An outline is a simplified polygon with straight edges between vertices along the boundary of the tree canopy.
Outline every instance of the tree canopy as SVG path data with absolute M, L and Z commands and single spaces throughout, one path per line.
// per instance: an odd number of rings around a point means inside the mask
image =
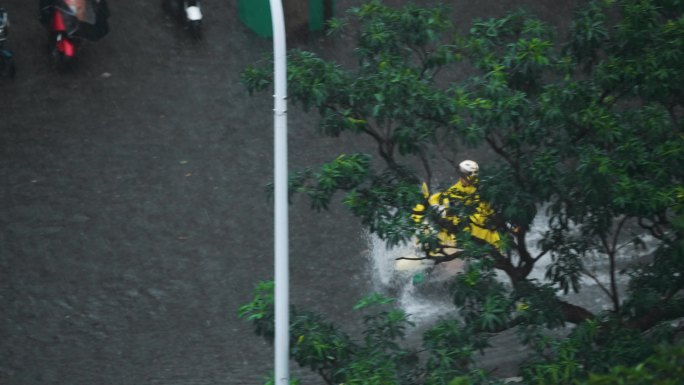
M 589 373 L 610 373 L 612 367 L 638 365 L 661 344 L 673 344 L 678 330 L 673 321 L 684 316 L 684 122 L 684 2 L 677 0 L 593 0 L 577 11 L 565 35 L 525 10 L 499 17 L 474 21 L 467 34 L 456 33 L 447 7 L 425 8 L 410 5 L 394 9 L 374 0 L 350 10 L 346 18 L 330 22 L 330 33 L 349 28 L 359 29 L 355 52 L 358 64 L 350 69 L 309 52 L 293 49 L 288 56 L 289 100 L 320 115 L 320 133 L 334 137 L 344 133 L 366 136 L 376 143 L 379 163 L 368 153 L 342 154 L 322 166 L 294 172 L 290 178 L 291 191 L 309 195 L 313 209 L 324 210 L 337 195 L 368 229 L 392 245 L 418 240 L 424 246 L 425 258 L 438 263 L 457 258 L 466 261 L 464 270 L 453 278 L 451 295 L 463 319 L 440 322 L 424 335 L 424 349 L 418 353 L 396 345 L 410 322 L 399 310 L 385 310 L 367 318 L 366 342 L 358 345 L 331 325 L 317 330 L 319 347 L 303 347 L 312 331 L 304 324 L 324 322 L 310 314 L 294 320 L 293 358 L 319 372 L 329 384 L 455 384 L 488 383 L 487 374 L 472 368 L 472 353 L 486 346 L 487 335 L 514 327 L 537 355 L 521 368 L 521 374 L 529 384 L 568 384 L 589 378 Z M 466 232 L 456 232 L 458 250 L 441 248 L 438 232 L 446 226 L 435 211 L 416 223 L 410 216 L 415 205 L 427 202 L 419 182 L 430 182 L 438 162 L 456 162 L 464 148 L 480 149 L 496 155 L 482 167 L 477 193 L 495 210 L 490 225 L 503 236 L 500 248 L 480 243 Z M 596 282 L 610 300 L 612 308 L 600 315 L 559 298 L 558 292 L 580 291 L 583 278 Z M 272 68 L 262 63 L 244 70 L 243 80 L 251 93 L 271 87 Z M 643 262 L 620 267 L 617 254 L 626 243 L 642 247 L 647 236 L 654 249 Z M 530 240 L 531 224 L 542 213 L 548 217 L 548 227 L 537 245 Z M 606 260 L 608 282 L 602 282 L 588 267 L 588 260 Z M 530 273 L 542 257 L 551 259 L 544 281 L 532 279 Z M 243 306 L 243 315 L 267 320 L 268 306 L 255 308 L 253 303 Z M 550 338 L 545 330 L 575 324 L 567 338 Z M 387 371 L 364 371 L 362 356 Z M 467 226 L 469 206 L 456 209 Z M 629 277 L 627 291 L 621 291 L 618 278 Z M 501 283 L 494 273 L 502 270 L 510 280 Z

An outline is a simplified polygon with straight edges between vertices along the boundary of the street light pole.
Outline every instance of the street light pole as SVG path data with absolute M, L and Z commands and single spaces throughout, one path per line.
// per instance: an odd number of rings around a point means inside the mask
M 271 17 L 273 33 L 274 65 L 274 199 L 275 206 L 274 210 L 275 236 L 274 244 L 275 258 L 275 353 L 274 357 L 275 373 L 275 385 L 289 385 L 289 231 L 288 208 L 288 168 L 287 133 L 287 99 L 286 56 L 286 39 L 282 0 L 270 0 Z

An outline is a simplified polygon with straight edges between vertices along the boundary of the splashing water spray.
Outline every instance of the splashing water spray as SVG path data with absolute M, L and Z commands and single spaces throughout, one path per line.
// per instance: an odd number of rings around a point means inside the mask
M 456 312 L 455 306 L 449 302 L 449 298 L 444 290 L 435 290 L 435 284 L 427 285 L 423 291 L 423 277 L 429 273 L 431 283 L 445 284 L 450 275 L 441 273 L 449 266 L 440 266 L 439 270 L 433 266 L 433 262 L 425 260 L 409 260 L 396 258 L 418 258 L 422 254 L 416 245 L 410 244 L 401 245 L 389 248 L 385 242 L 374 234 L 367 234 L 369 249 L 368 257 L 372 268 L 372 275 L 373 289 L 378 292 L 384 293 L 397 299 L 399 305 L 409 316 L 414 323 L 421 324 L 439 317 Z M 459 269 L 455 269 L 451 274 L 455 274 Z
M 411 321 L 418 325 L 429 323 L 440 317 L 450 315 L 458 315 L 457 309 L 451 302 L 447 287 L 450 281 L 463 267 L 463 261 L 455 260 L 437 265 L 427 260 L 412 260 L 400 258 L 420 258 L 423 254 L 416 244 L 405 244 L 389 248 L 383 240 L 373 234 L 366 234 L 368 246 L 368 257 L 372 272 L 373 290 L 397 299 L 399 306 L 408 314 Z M 606 309 L 611 305 L 609 299 L 601 293 L 596 281 L 584 278 L 582 282 L 582 291 L 578 294 L 570 293 L 565 296 L 559 288 L 558 295 L 595 311 Z M 534 255 L 541 251 L 536 246 L 548 229 L 548 216 L 541 214 L 545 211 L 541 208 L 528 233 L 527 242 L 530 252 Z M 605 283 L 609 279 L 606 259 L 598 255 L 586 258 L 585 267 L 593 272 L 598 279 Z M 626 243 L 619 256 L 622 263 L 631 263 L 653 252 L 652 246 L 639 250 Z M 545 255 L 536 264 L 528 278 L 544 281 L 547 269 L 552 262 L 550 255 Z M 503 283 L 509 283 L 508 278 L 503 272 L 499 272 L 498 277 Z M 646 245 L 653 245 L 652 239 L 648 236 L 641 236 Z M 628 276 L 621 276 L 619 284 L 623 288 L 628 280 Z

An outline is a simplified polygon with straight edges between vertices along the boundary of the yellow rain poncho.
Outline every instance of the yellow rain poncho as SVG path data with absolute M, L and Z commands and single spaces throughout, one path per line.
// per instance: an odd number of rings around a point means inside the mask
M 463 181 L 460 180 L 446 191 L 430 195 L 426 184 L 423 184 L 423 193 L 428 200 L 429 205 L 438 209 L 444 219 L 450 221 L 453 225 L 457 225 L 462 219 L 454 215 L 448 215 L 446 210 L 449 206 L 460 204 L 470 205 L 477 204 L 475 211 L 469 218 L 469 224 L 463 230 L 470 232 L 472 236 L 488 243 L 499 249 L 501 237 L 498 232 L 487 227 L 486 222 L 493 215 L 493 211 L 486 202 L 482 202 L 473 185 L 464 185 Z M 438 238 L 444 247 L 455 250 L 456 244 L 455 234 L 451 234 L 447 229 L 443 228 L 438 232 Z M 422 221 L 426 211 L 426 207 L 423 204 L 419 204 L 414 208 L 412 218 L 417 222 Z

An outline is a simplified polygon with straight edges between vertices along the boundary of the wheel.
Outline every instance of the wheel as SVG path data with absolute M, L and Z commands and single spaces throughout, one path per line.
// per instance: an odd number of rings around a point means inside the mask
M 16 67 L 13 59 L 12 58 L 9 62 L 7 70 L 7 74 L 8 78 L 13 79 L 15 79 L 14 78 L 16 74 Z
M 60 72 L 67 72 L 71 67 L 73 60 L 73 58 L 63 54 L 56 49 L 54 49 L 51 53 L 50 57 L 51 61 L 51 67 Z
M 6 52 L 2 52 L 0 55 L 0 77 L 5 78 L 10 78 L 10 79 L 14 78 L 16 71 L 15 64 L 11 54 L 6 54 Z
M 201 21 L 197 20 L 193 20 L 195 21 L 189 21 L 188 23 L 188 27 L 190 31 L 191 36 L 196 39 L 201 39 L 202 35 Z
M 60 72 L 65 72 L 72 69 L 75 61 L 76 54 L 80 47 L 81 41 L 80 39 L 65 38 L 60 33 L 52 36 L 49 46 L 50 46 L 50 60 L 52 68 Z

